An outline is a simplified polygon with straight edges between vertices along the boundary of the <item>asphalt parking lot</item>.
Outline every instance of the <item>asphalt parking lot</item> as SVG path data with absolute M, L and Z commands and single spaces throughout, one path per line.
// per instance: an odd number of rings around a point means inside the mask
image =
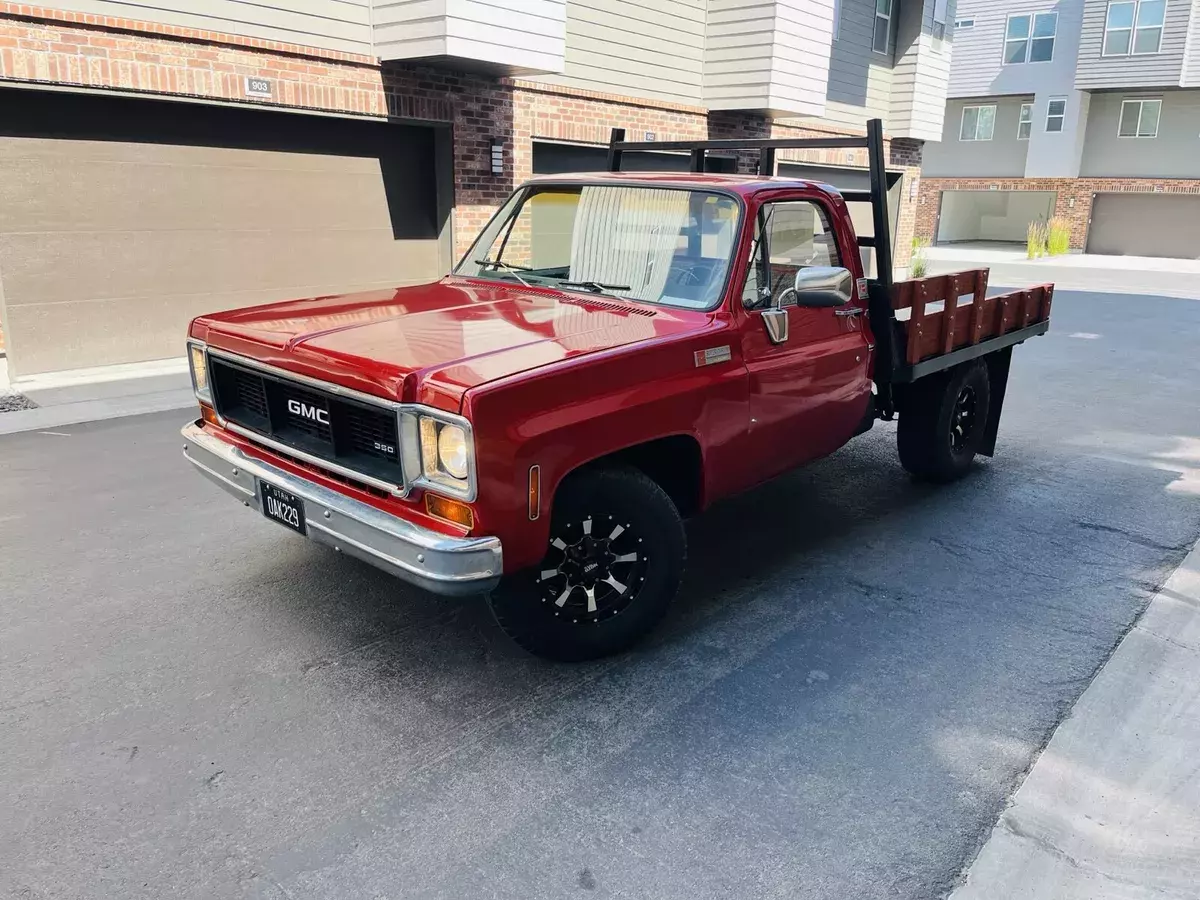
M 947 892 L 976 851 L 1040 747 L 1200 531 L 1200 300 L 1058 292 L 1051 334 L 1016 350 L 998 456 L 948 489 L 914 485 L 898 466 L 892 425 L 881 425 L 829 459 L 720 506 L 690 525 L 691 561 L 684 591 L 666 626 L 634 654 L 583 666 L 545 664 L 509 645 L 480 601 L 435 599 L 292 535 L 242 507 L 186 468 L 177 432 L 187 413 L 165 413 L 0 437 L 0 809 L 0 889 L 25 898 L 641 898 L 928 898 Z

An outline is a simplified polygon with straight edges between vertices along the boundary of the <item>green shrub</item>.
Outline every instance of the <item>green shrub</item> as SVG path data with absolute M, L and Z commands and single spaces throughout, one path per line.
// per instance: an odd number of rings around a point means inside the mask
M 1029 224 L 1027 231 L 1027 258 L 1035 259 L 1047 254 L 1047 246 L 1048 230 L 1046 224 L 1040 221 L 1036 221 Z
M 1065 255 L 1069 252 L 1070 244 L 1070 225 L 1066 220 L 1060 217 L 1050 218 L 1047 228 L 1047 235 L 1046 244 L 1048 255 L 1053 256 Z
M 931 245 L 928 238 L 914 238 L 912 244 L 913 251 L 910 262 L 909 274 L 910 278 L 924 278 L 928 273 L 928 259 L 925 251 Z

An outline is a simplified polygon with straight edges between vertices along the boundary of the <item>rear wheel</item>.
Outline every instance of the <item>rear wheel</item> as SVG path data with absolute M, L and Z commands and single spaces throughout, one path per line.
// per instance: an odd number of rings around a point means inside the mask
M 990 387 L 988 369 L 984 363 L 976 362 L 955 368 L 944 376 L 915 384 L 900 413 L 898 429 L 898 448 L 902 465 L 916 477 L 937 482 L 949 482 L 962 477 L 969 469 L 982 443 L 990 409 Z
M 571 475 L 560 487 L 555 501 L 546 556 L 536 568 L 508 577 L 488 599 L 498 624 L 515 642 L 536 655 L 567 661 L 593 659 L 625 650 L 659 623 L 678 590 L 686 553 L 686 539 L 680 515 L 667 494 L 641 471 L 625 467 L 588 470 Z

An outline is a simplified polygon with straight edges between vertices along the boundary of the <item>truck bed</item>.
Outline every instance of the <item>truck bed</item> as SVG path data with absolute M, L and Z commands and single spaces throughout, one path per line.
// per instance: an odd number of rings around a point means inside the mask
M 892 307 L 896 314 L 897 342 L 897 382 L 907 382 L 1013 345 L 1048 330 L 1054 285 L 1045 284 L 992 297 L 987 297 L 988 269 L 976 269 L 950 274 L 896 282 L 891 289 Z

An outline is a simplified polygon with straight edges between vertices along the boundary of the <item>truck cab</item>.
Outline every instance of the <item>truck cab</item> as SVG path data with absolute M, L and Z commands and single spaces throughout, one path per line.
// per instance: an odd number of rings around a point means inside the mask
M 621 142 L 614 136 L 615 171 L 534 179 L 513 192 L 450 275 L 433 284 L 374 293 L 310 299 L 203 316 L 191 323 L 188 348 L 202 418 L 184 428 L 186 457 L 206 476 L 277 523 L 439 594 L 486 593 L 499 625 L 531 652 L 560 659 L 586 659 L 627 648 L 660 619 L 676 594 L 687 555 L 683 519 L 728 496 L 825 455 L 899 410 L 901 460 L 916 475 L 947 481 L 964 473 L 977 453 L 991 452 L 1011 347 L 1041 327 L 1027 316 L 983 328 L 984 299 L 971 311 L 944 297 L 941 321 L 914 306 L 911 332 L 895 322 L 888 252 L 876 246 L 881 278 L 865 278 L 862 249 L 842 194 L 826 185 L 759 175 L 706 175 L 700 148 L 696 173 L 620 173 Z M 928 369 L 919 380 L 897 363 L 900 346 L 916 331 L 915 353 L 937 321 L 947 323 L 946 347 L 917 361 Z

